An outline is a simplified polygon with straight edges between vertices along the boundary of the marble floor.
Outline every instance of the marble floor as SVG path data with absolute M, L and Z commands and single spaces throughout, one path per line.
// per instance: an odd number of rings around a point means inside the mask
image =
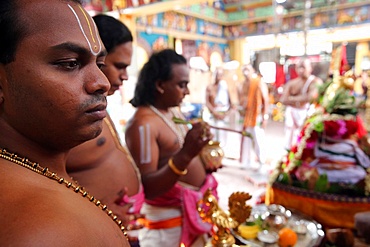
M 224 210 L 228 210 L 228 197 L 234 192 L 247 192 L 252 195 L 252 199 L 250 201 L 250 205 L 254 205 L 258 201 L 260 196 L 264 193 L 270 170 L 276 166 L 276 162 L 284 155 L 284 122 L 278 122 L 270 121 L 265 131 L 265 143 L 266 163 L 260 170 L 256 172 L 249 169 L 241 169 L 242 167 L 239 161 L 240 143 L 240 135 L 230 132 L 227 136 L 227 144 L 223 148 L 225 152 L 225 157 L 223 163 L 223 168 L 219 170 L 214 174 L 219 184 L 218 190 L 219 200 L 219 204 Z

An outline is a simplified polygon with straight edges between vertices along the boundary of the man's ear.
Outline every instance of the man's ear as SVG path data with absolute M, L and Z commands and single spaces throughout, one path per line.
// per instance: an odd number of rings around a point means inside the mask
M 163 85 L 162 81 L 157 81 L 156 84 L 156 90 L 161 94 L 165 93 L 164 92 L 164 90 L 162 86 Z

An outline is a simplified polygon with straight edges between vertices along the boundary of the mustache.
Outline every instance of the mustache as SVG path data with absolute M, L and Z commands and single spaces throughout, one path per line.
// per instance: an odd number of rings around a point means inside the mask
M 98 94 L 100 95 L 95 95 L 83 103 L 81 107 L 83 109 L 89 109 L 90 106 L 91 108 L 91 105 L 107 104 L 107 97 L 104 95 Z

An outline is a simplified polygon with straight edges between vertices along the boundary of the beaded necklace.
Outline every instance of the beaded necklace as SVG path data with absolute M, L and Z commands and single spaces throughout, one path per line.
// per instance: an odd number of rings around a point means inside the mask
M 80 193 L 82 197 L 88 198 L 87 199 L 102 210 L 118 225 L 125 236 L 127 237 L 127 233 L 124 226 L 122 225 L 122 221 L 118 219 L 118 217 L 110 210 L 109 210 L 105 204 L 103 204 L 93 196 L 90 194 L 82 187 L 74 184 L 57 175 L 57 174 L 52 172 L 46 167 L 41 166 L 37 163 L 31 161 L 24 157 L 19 157 L 17 154 L 8 152 L 6 149 L 2 148 L 0 152 L 0 157 L 6 160 L 26 168 L 32 171 L 49 178 L 56 181 L 60 184 L 64 184 L 67 188 L 71 188 L 75 193 Z
M 184 142 L 184 138 L 186 134 L 186 130 L 184 126 L 182 124 L 181 126 L 177 125 L 172 121 L 171 121 L 162 113 L 156 108 L 152 105 L 149 105 L 150 109 L 163 120 L 170 129 L 176 134 L 180 147 L 182 147 Z M 173 115 L 177 117 L 175 113 L 175 112 L 170 109 L 170 111 Z M 180 127 L 177 127 L 178 126 Z

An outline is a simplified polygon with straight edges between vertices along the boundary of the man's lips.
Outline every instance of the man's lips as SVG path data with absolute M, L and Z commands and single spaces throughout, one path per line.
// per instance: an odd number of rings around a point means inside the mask
M 102 104 L 97 105 L 92 108 L 86 111 L 89 113 L 97 111 L 102 111 L 106 110 L 107 105 L 106 103 L 102 103 Z
M 117 85 L 113 85 L 115 84 L 111 85 L 110 91 L 116 91 L 120 88 L 121 84 Z
M 102 119 L 106 117 L 107 115 L 106 109 L 107 105 L 108 104 L 105 103 L 97 105 L 96 106 L 86 111 L 89 115 L 93 115 L 94 116 L 98 119 Z

